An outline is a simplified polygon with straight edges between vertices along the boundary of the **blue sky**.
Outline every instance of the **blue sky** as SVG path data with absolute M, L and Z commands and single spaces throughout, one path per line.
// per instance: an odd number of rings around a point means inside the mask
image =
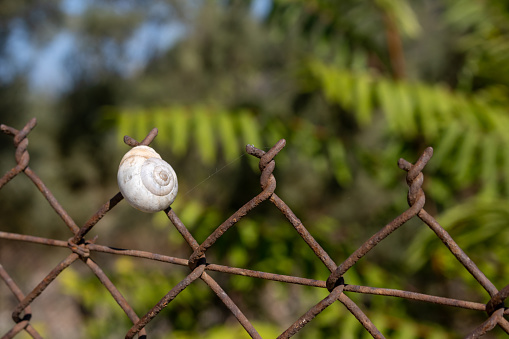
M 63 63 L 75 47 L 75 39 L 71 31 L 64 31 L 57 33 L 49 43 L 38 48 L 32 45 L 26 31 L 14 22 L 11 29 L 11 34 L 8 44 L 9 58 L 12 62 L 9 67 L 0 67 L 0 78 L 8 78 L 18 72 L 27 72 L 31 89 L 37 92 L 50 95 L 58 94 L 68 86 L 70 79 Z M 128 59 L 126 70 L 129 74 L 145 66 L 146 58 L 145 52 L 150 45 L 160 51 L 166 50 L 186 33 L 184 27 L 178 23 L 170 23 L 162 27 L 147 22 L 137 30 L 126 46 L 126 53 Z M 63 0 L 61 4 L 63 10 L 68 16 L 80 15 L 86 8 L 90 0 Z M 254 17 L 261 18 L 265 17 L 271 9 L 272 0 L 254 0 L 251 9 Z

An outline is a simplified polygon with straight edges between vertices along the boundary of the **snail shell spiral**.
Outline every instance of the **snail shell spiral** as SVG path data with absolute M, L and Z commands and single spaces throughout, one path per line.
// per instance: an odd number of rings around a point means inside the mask
M 129 204 L 135 208 L 144 212 L 155 212 L 163 210 L 170 206 L 174 201 L 178 191 L 178 183 L 176 174 L 172 167 L 160 157 L 160 155 L 151 148 L 147 146 L 136 146 L 124 155 L 120 163 L 117 175 L 117 180 L 120 191 Z

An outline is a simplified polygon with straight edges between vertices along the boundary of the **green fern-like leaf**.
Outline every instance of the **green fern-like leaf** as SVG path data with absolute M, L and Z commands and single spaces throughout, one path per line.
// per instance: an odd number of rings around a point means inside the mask
M 200 156 L 204 163 L 208 164 L 212 164 L 216 159 L 216 148 L 212 122 L 212 119 L 209 112 L 203 107 L 196 107 L 193 116 L 194 132 L 194 136 Z
M 260 127 L 256 119 L 250 112 L 246 111 L 242 111 L 237 114 L 238 123 L 240 128 L 240 133 L 242 137 L 243 144 L 263 145 L 259 132 L 260 132 Z
M 116 116 L 119 137 L 121 141 L 124 135 L 129 135 L 141 141 L 154 126 L 159 129 L 158 136 L 153 143 L 159 147 L 169 147 L 178 156 L 184 156 L 192 147 L 196 147 L 201 160 L 209 165 L 218 160 L 219 149 L 225 160 L 232 161 L 243 151 L 246 144 L 262 145 L 261 127 L 253 114 L 247 110 L 232 112 L 219 108 L 200 106 L 191 106 L 187 107 L 176 105 L 176 106 L 129 110 L 116 110 L 108 116 Z
M 226 112 L 222 112 L 218 114 L 217 119 L 219 136 L 221 143 L 224 156 L 227 161 L 231 161 L 237 157 L 239 153 L 238 143 L 236 135 L 234 120 L 231 115 Z
M 492 143 L 484 140 L 488 134 L 498 140 L 496 149 L 500 150 L 509 148 L 509 136 L 506 132 L 506 127 L 509 123 L 509 117 L 503 108 L 495 102 L 489 101 L 481 94 L 468 96 L 458 91 L 454 92 L 441 85 L 432 85 L 402 81 L 398 81 L 359 69 L 350 70 L 314 60 L 309 63 L 310 74 L 323 90 L 326 99 L 331 103 L 338 104 L 353 114 L 361 127 L 365 127 L 372 121 L 371 116 L 379 109 L 385 117 L 387 133 L 404 141 L 413 140 L 424 141 L 437 149 L 430 167 L 435 169 L 447 163 L 449 173 L 454 176 L 454 181 L 461 187 L 471 184 L 476 177 L 481 177 L 484 192 L 489 195 L 495 194 L 496 174 L 502 166 L 508 168 L 507 162 L 499 163 L 492 146 L 479 147 L 479 143 Z M 488 162 L 482 165 L 477 160 L 481 156 Z M 509 181 L 509 176 L 505 175 L 504 182 Z M 344 80 L 348 78 L 349 86 Z
M 433 140 L 438 135 L 439 123 L 438 121 L 439 117 L 444 111 L 437 107 L 438 93 L 436 88 L 430 88 L 424 85 L 418 84 L 413 89 L 415 92 L 415 108 L 417 112 L 420 129 L 425 137 L 429 140 Z
M 190 112 L 183 107 L 177 106 L 167 109 L 167 113 L 171 119 L 171 127 L 172 127 L 170 131 L 172 140 L 172 147 L 174 153 L 181 156 L 188 150 L 189 141 L 190 137 L 189 137 L 191 126 L 191 121 Z
M 355 104 L 356 117 L 358 122 L 361 126 L 365 126 L 369 124 L 372 120 L 373 108 L 373 100 L 371 96 L 372 92 L 372 85 L 369 83 L 372 81 L 371 77 L 364 74 L 360 74 L 355 83 L 355 98 L 356 106 Z

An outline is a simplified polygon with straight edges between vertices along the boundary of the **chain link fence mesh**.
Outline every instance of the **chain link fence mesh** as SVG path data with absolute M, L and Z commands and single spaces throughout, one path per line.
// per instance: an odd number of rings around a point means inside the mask
M 0 126 L 2 132 L 13 137 L 17 165 L 0 178 L 0 189 L 21 172 L 30 179 L 74 235 L 66 241 L 0 231 L 0 238 L 68 248 L 70 253 L 40 281 L 34 289 L 25 294 L 0 263 L 0 277 L 19 302 L 12 312 L 13 327 L 2 338 L 13 338 L 24 331 L 34 338 L 43 338 L 30 322 L 32 316 L 31 305 L 63 271 L 78 260 L 83 261 L 97 277 L 132 322 L 132 327 L 126 330 L 125 338 L 147 338 L 146 326 L 181 292 L 198 279 L 202 280 L 218 297 L 231 312 L 249 335 L 253 338 L 262 338 L 256 329 L 239 307 L 206 271 L 214 271 L 293 284 L 305 285 L 328 290 L 329 294 L 324 299 L 320 300 L 277 337 L 289 339 L 337 300 L 360 322 L 373 338 L 385 338 L 359 306 L 348 296 L 349 292 L 395 297 L 485 312 L 488 319 L 476 326 L 466 338 L 479 338 L 497 326 L 509 334 L 509 322 L 504 316 L 509 315 L 509 309 L 503 304 L 509 293 L 509 284 L 499 291 L 494 285 L 458 245 L 443 227 L 424 209 L 425 195 L 422 189 L 423 179 L 422 171 L 432 156 L 433 149 L 428 147 L 414 164 L 400 158 L 398 167 L 407 172 L 406 179 L 409 189 L 407 200 L 410 207 L 394 219 L 367 240 L 345 260 L 338 265 L 320 245 L 284 201 L 275 193 L 276 181 L 273 172 L 275 168 L 274 158 L 285 146 L 285 140 L 280 140 L 267 153 L 250 144 L 246 146 L 247 153 L 259 159 L 261 192 L 246 203 L 213 231 L 203 243 L 199 244 L 171 207 L 163 211 L 193 251 L 189 259 L 167 256 L 151 252 L 127 249 L 118 249 L 95 243 L 95 239 L 89 240 L 85 238 L 89 231 L 114 207 L 124 199 L 119 192 L 108 201 L 80 227 L 74 221 L 53 195 L 45 184 L 29 166 L 28 135 L 37 123 L 35 117 L 20 130 L 4 125 Z M 435 234 L 489 295 L 486 304 L 401 290 L 346 284 L 342 276 L 360 259 L 398 228 L 414 217 L 421 219 Z M 268 201 L 276 206 L 330 272 L 328 279 L 324 281 L 258 271 L 209 263 L 206 259 L 206 252 L 225 232 L 258 206 L 261 202 Z M 97 252 L 136 257 L 189 267 L 190 273 L 176 285 L 151 309 L 140 317 L 100 267 L 89 255 L 93 252 Z M 158 134 L 155 128 L 140 142 L 126 136 L 123 141 L 131 147 L 150 144 Z

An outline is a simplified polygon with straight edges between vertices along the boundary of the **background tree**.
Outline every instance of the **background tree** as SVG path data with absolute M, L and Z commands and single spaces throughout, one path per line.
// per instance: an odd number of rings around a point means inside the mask
M 379 0 L 375 1 L 270 0 L 268 13 L 254 15 L 253 9 L 260 1 L 172 1 L 70 1 L 0 5 L 0 52 L 2 83 L 0 90 L 0 119 L 8 125 L 19 126 L 35 114 L 40 123 L 31 139 L 32 164 L 77 221 L 83 221 L 116 191 L 116 162 L 127 149 L 120 141 L 124 133 L 140 139 L 155 125 L 160 131 L 154 145 L 178 172 L 180 191 L 173 208 L 201 242 L 216 226 L 259 190 L 257 162 L 243 155 L 245 143 L 266 149 L 283 137 L 288 144 L 277 159 L 278 192 L 338 263 L 374 232 L 406 208 L 404 174 L 395 165 L 400 156 L 412 161 L 429 144 L 436 152 L 425 172 L 427 207 L 498 287 L 505 286 L 507 273 L 507 204 L 509 168 L 507 111 L 507 10 L 504 2 Z M 466 299 L 486 302 L 486 297 L 424 226 L 416 222 L 396 232 L 344 277 L 347 283 L 406 289 L 447 296 L 460 295 Z M 227 233 L 206 257 L 210 262 L 325 280 L 328 274 L 284 221 L 266 205 Z M 470 330 L 469 324 L 478 314 L 377 297 L 354 296 L 382 332 L 393 338 L 456 338 Z M 273 338 L 323 295 L 314 290 L 236 277 L 216 277 L 266 335 Z M 205 287 L 195 286 L 175 300 L 152 325 L 159 337 L 240 336 L 227 320 L 232 316 L 218 305 Z M 103 243 L 188 257 L 190 251 L 164 218 L 137 213 L 124 203 L 95 232 Z M 109 275 L 139 313 L 146 311 L 186 274 L 186 269 L 170 270 L 128 259 L 97 258 L 110 268 Z M 88 338 L 122 335 L 128 323 L 123 314 L 109 315 L 116 307 L 102 308 L 100 301 L 112 302 L 93 278 L 76 268 L 58 279 L 66 293 L 73 297 Z M 60 237 L 63 226 L 29 184 L 17 179 L 0 192 L 3 230 Z M 50 95 L 33 90 L 29 71 L 37 59 L 36 52 L 60 38 L 70 42 L 62 67 L 64 86 Z M 318 317 L 302 332 L 301 337 L 363 337 L 367 334 L 347 312 L 338 308 Z M 13 254 L 13 245 L 2 242 L 0 249 L 4 265 Z M 26 59 L 11 46 L 17 42 L 34 52 Z M 1 145 L 2 159 L 12 159 L 12 149 Z M 8 267 L 22 277 L 25 267 Z M 35 214 L 42 228 L 32 225 Z M 2 161 L 0 169 L 4 171 L 11 165 Z M 258 295 L 270 296 L 260 302 Z

